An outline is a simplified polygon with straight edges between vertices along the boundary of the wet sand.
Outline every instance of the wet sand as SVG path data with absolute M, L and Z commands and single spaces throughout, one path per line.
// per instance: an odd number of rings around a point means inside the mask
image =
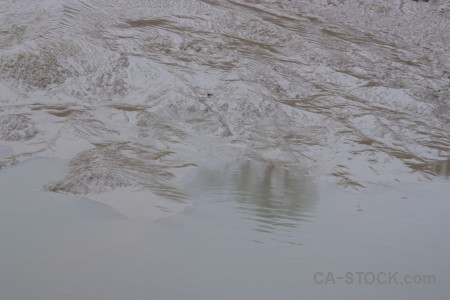
M 117 188 L 132 188 L 136 184 L 162 197 L 178 200 L 183 198 L 176 183 L 187 170 L 179 170 L 213 157 L 249 159 L 305 170 L 309 176 L 324 177 L 348 189 L 363 189 L 372 185 L 393 182 L 417 182 L 431 179 L 439 173 L 433 166 L 445 164 L 450 158 L 449 115 L 450 85 L 448 3 L 441 0 L 430 3 L 398 0 L 387 3 L 326 1 L 263 1 L 250 3 L 239 1 L 115 1 L 109 4 L 99 1 L 82 1 L 47 0 L 37 6 L 18 1 L 5 1 L 1 3 L 0 48 L 0 140 L 14 151 L 1 159 L 0 165 L 10 165 L 35 155 L 71 159 L 69 173 L 48 186 L 49 190 L 79 194 L 110 192 Z

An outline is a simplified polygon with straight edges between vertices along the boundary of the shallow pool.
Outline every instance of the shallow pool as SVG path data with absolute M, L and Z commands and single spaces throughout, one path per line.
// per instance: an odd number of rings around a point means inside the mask
M 247 160 L 204 165 L 187 180 L 186 192 L 195 199 L 182 213 L 153 222 L 127 218 L 117 210 L 84 197 L 74 197 L 41 191 L 42 185 L 67 172 L 66 161 L 35 157 L 17 166 L 0 170 L 0 298 L 12 300 L 93 299 L 309 299 L 446 299 L 449 293 L 450 250 L 448 217 L 450 210 L 448 181 L 439 180 L 417 184 L 400 184 L 367 189 L 362 192 L 347 192 L 327 183 L 316 182 L 293 171 Z M 422 278 L 421 284 L 406 284 L 410 274 L 412 279 Z M 435 280 L 430 283 L 424 281 L 430 278 Z

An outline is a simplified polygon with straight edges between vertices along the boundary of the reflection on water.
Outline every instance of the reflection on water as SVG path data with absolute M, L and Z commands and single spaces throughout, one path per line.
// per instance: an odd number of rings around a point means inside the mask
M 444 299 L 448 292 L 450 253 L 448 217 L 450 210 L 448 182 L 444 180 L 426 183 L 367 189 L 363 194 L 346 192 L 322 183 L 313 184 L 300 174 L 277 167 L 252 161 L 216 162 L 199 168 L 189 184 L 189 192 L 199 198 L 180 214 L 154 222 L 141 219 L 125 219 L 119 211 L 88 199 L 40 191 L 43 184 L 67 173 L 65 161 L 37 158 L 0 171 L 0 300 L 70 300 L 87 299 L 104 300 L 181 299 L 185 300 L 222 299 L 270 300 L 277 299 L 380 299 L 380 294 L 389 299 Z M 340 274 L 355 271 L 367 272 L 398 272 L 402 274 L 433 274 L 437 279 L 437 285 L 348 285 L 338 282 L 334 285 L 318 285 L 312 280 L 315 272 L 333 272 Z
M 219 167 L 206 166 L 200 167 L 195 177 L 191 182 L 188 189 L 191 194 L 195 196 L 201 195 L 205 199 L 218 199 L 236 202 L 235 207 L 244 219 L 251 221 L 259 232 L 272 233 L 276 231 L 289 231 L 298 226 L 300 222 L 307 221 L 317 200 L 317 195 L 311 180 L 297 172 L 281 167 L 249 160 L 245 160 L 225 164 Z
M 432 171 L 437 175 L 442 177 L 446 179 L 449 179 L 450 177 L 450 158 L 446 159 L 448 160 L 437 160 L 432 163 L 431 166 Z

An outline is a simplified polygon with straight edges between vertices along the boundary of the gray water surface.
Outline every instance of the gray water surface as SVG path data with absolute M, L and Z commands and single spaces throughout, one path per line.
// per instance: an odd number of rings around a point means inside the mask
M 40 191 L 40 184 L 67 171 L 64 161 L 37 158 L 0 171 L 0 241 L 0 294 L 2 299 L 18 300 L 89 299 L 301 299 L 309 298 L 332 299 L 378 299 L 382 297 L 401 299 L 446 299 L 449 292 L 449 273 L 450 263 L 448 181 L 438 181 L 412 185 L 402 184 L 371 189 L 360 193 L 345 192 L 332 185 L 315 183 L 286 169 L 251 161 L 238 161 L 203 166 L 192 176 L 188 190 L 198 199 L 180 214 L 153 222 L 128 220 L 112 208 L 89 200 Z M 436 283 L 428 285 L 347 284 L 342 281 L 320 285 L 314 281 L 314 274 L 332 272 L 336 275 L 358 272 L 399 272 L 399 277 L 410 274 L 430 274 L 436 276 Z

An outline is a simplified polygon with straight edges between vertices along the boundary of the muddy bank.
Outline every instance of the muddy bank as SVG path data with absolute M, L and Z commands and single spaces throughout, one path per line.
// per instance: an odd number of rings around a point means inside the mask
M 306 170 L 309 176 L 325 178 L 347 188 L 360 189 L 379 183 L 425 181 L 441 174 L 448 177 L 447 167 L 450 155 L 449 122 L 449 4 L 445 1 L 418 2 L 410 1 L 313 1 L 262 1 L 249 3 L 241 1 L 112 1 L 60 1 L 31 4 L 20 1 L 5 1 L 1 3 L 0 70 L 0 141 L 15 152 L 1 158 L 0 165 L 6 166 L 37 155 L 71 159 L 69 174 L 45 186 L 51 191 L 79 194 L 103 193 L 119 187 L 142 187 L 158 195 L 172 199 L 182 199 L 177 182 L 188 169 L 200 165 L 207 157 L 226 157 L 250 159 L 296 170 Z

